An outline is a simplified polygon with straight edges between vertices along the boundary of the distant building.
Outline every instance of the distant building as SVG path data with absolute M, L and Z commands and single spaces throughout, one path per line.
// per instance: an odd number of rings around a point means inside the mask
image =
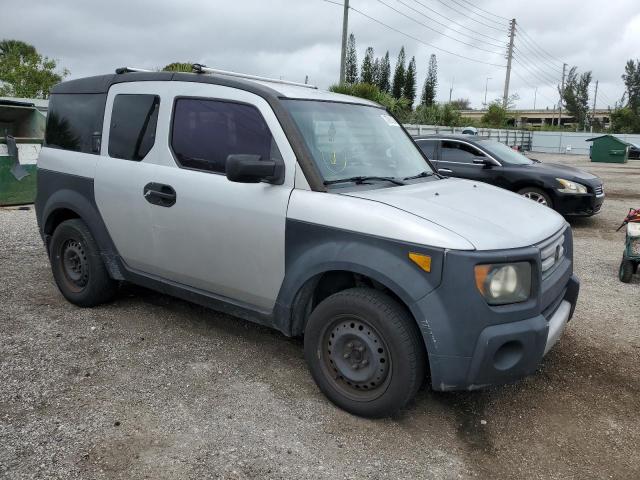
M 558 121 L 558 111 L 551 109 L 526 109 L 524 110 L 514 110 L 509 112 L 514 119 L 513 126 L 539 128 L 544 125 L 555 125 Z M 595 113 L 595 117 L 605 128 L 609 128 L 611 111 L 610 109 L 596 109 Z M 463 118 L 467 118 L 479 121 L 487 111 L 485 110 L 462 110 L 461 114 Z M 574 118 L 563 110 L 561 118 L 561 125 L 570 127 L 575 126 L 576 122 Z

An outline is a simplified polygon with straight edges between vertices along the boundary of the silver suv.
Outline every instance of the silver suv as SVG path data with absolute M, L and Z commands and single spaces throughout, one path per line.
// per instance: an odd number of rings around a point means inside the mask
M 531 373 L 558 338 L 573 313 L 580 287 L 573 271 L 571 230 L 561 216 L 520 196 L 485 184 L 440 176 L 401 125 L 383 107 L 365 100 L 322 91 L 310 86 L 199 68 L 200 73 L 138 72 L 127 71 L 61 83 L 52 90 L 44 147 L 38 161 L 37 217 L 57 285 L 68 301 L 87 308 L 113 299 L 120 281 L 135 283 L 278 329 L 286 336 L 304 336 L 305 357 L 316 383 L 331 401 L 350 412 L 365 416 L 385 416 L 409 403 L 427 376 L 435 390 L 473 389 L 511 381 Z

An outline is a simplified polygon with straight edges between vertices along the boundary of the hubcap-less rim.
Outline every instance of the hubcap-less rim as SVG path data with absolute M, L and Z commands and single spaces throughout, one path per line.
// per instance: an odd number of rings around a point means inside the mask
M 351 399 L 365 401 L 377 398 L 385 391 L 391 376 L 390 372 L 392 367 L 391 358 L 384 341 L 377 331 L 364 320 L 351 316 L 344 316 L 334 320 L 325 330 L 322 340 L 323 366 L 325 373 L 332 381 L 333 385 L 345 395 Z
M 87 285 L 89 277 L 89 271 L 87 257 L 86 253 L 82 244 L 76 240 L 70 239 L 63 243 L 61 250 L 61 256 L 62 268 L 66 282 L 74 291 L 80 291 Z
M 526 192 L 522 194 L 523 196 L 540 204 L 543 205 L 547 206 L 548 205 L 546 200 L 545 197 L 540 194 L 536 192 Z

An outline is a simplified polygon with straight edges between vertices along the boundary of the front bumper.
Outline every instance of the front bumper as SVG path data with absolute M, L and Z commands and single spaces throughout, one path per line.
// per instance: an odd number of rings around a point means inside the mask
M 541 360 L 558 340 L 573 314 L 579 293 L 579 282 L 572 272 L 572 242 L 570 228 L 565 231 L 565 256 L 551 273 L 543 275 L 540 270 L 539 249 L 535 247 L 498 252 L 447 252 L 440 287 L 414 304 L 414 313 L 424 320 L 420 324 L 429 355 L 432 387 L 436 390 L 470 390 L 492 385 L 508 383 L 535 372 Z M 523 303 L 493 307 L 488 305 L 473 283 L 472 266 L 481 263 L 525 261 L 529 260 L 537 277 L 531 299 Z
M 556 192 L 553 200 L 555 209 L 561 214 L 567 216 L 591 216 L 599 213 L 605 200 L 605 194 L 597 195 L 593 193 L 579 194 L 569 194 Z

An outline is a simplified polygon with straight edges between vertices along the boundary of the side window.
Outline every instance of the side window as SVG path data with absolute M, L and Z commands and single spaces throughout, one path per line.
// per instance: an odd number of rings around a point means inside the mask
M 139 161 L 145 157 L 154 145 L 160 100 L 159 96 L 140 94 L 118 94 L 114 100 L 110 127 L 108 151 L 111 157 L 128 160 Z
M 178 98 L 175 103 L 172 128 L 171 145 L 179 164 L 184 167 L 198 170 L 225 173 L 227 156 L 234 154 L 245 154 L 258 155 L 264 160 L 281 158 L 275 142 L 265 121 L 257 108 L 246 104 L 215 100 L 187 98 Z
M 99 154 L 102 129 L 106 98 L 106 94 L 55 94 L 50 97 L 49 103 L 45 136 L 45 146 L 84 153 Z
M 431 160 L 435 160 L 435 153 L 438 141 L 439 140 L 418 140 L 418 144 L 420 148 L 427 157 L 427 158 Z
M 472 164 L 475 157 L 484 156 L 483 153 L 474 147 L 466 144 L 454 141 L 443 141 L 441 149 L 441 160 L 446 161 Z

